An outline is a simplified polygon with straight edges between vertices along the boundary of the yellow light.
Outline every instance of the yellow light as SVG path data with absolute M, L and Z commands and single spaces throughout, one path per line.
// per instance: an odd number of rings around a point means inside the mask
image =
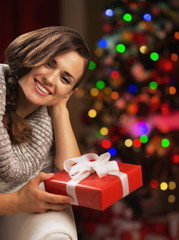
M 90 90 L 90 94 L 93 96 L 97 96 L 99 94 L 99 90 L 97 88 L 93 88 Z
M 113 90 L 109 87 L 105 87 L 107 88 L 104 88 L 104 92 L 106 95 L 110 95 L 112 91 Z
M 148 50 L 147 46 L 144 45 L 139 48 L 141 49 L 139 49 L 142 54 L 146 54 L 148 51 Z
M 169 188 L 170 190 L 174 190 L 176 187 L 176 183 L 174 181 L 170 181 L 169 184 Z
M 100 132 L 103 136 L 108 134 L 108 129 L 106 127 L 102 127 L 100 130 Z
M 168 202 L 170 203 L 174 203 L 176 199 L 176 197 L 175 196 L 171 194 L 171 195 L 168 196 Z
M 96 110 L 92 109 L 91 108 L 88 112 L 88 116 L 91 118 L 95 118 L 97 114 Z
M 100 57 L 101 56 L 102 56 L 104 51 L 103 50 L 102 48 L 97 48 L 95 51 L 96 56 Z
M 168 186 L 169 185 L 165 182 L 162 182 L 160 185 L 160 189 L 163 191 L 167 190 Z
M 126 139 L 124 143 L 126 147 L 131 147 L 133 143 L 131 139 Z

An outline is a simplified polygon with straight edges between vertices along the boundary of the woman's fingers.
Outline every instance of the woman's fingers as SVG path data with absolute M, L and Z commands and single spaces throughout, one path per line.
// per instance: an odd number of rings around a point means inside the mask
M 71 197 L 62 195 L 47 193 L 49 192 L 44 192 L 43 200 L 44 198 L 46 202 L 52 203 L 56 204 L 54 203 L 59 204 L 57 203 L 69 204 L 73 202 L 73 199 Z

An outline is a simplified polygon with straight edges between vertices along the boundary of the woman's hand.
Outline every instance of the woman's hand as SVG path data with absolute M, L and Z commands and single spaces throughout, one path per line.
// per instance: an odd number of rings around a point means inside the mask
M 44 191 L 39 188 L 39 184 L 45 180 L 49 179 L 54 175 L 52 174 L 47 174 L 42 172 L 39 175 L 32 179 L 16 193 L 16 195 L 15 199 L 17 208 L 16 211 L 18 212 L 22 212 L 31 213 L 36 212 L 43 213 L 49 210 L 56 210 L 58 211 L 63 209 L 69 204 L 73 201 L 73 199 L 67 196 L 58 195 L 49 193 Z

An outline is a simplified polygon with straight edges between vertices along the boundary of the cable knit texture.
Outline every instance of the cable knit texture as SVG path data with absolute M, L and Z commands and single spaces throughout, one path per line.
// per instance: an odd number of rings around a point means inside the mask
M 53 131 L 52 126 L 51 119 L 45 106 L 41 107 L 34 112 L 30 115 L 26 119 L 32 127 L 32 140 L 28 143 L 24 143 L 16 145 L 11 143 L 9 136 L 2 122 L 3 116 L 5 112 L 6 98 L 6 93 L 5 72 L 10 70 L 9 69 L 8 65 L 0 64 L 0 192 L 5 193 L 9 192 L 16 191 L 26 183 L 33 177 L 37 175 L 41 171 L 45 168 L 52 166 L 53 162 L 53 154 L 51 150 L 53 142 Z

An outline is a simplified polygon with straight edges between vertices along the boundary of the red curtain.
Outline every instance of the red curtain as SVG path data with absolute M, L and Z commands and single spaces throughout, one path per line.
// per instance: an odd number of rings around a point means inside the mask
M 12 40 L 18 36 L 23 33 L 43 27 L 54 25 L 60 25 L 60 18 L 59 14 L 60 10 L 60 0 L 32 0 L 28 1 L 20 0 L 5 0 L 1 2 L 0 11 L 0 63 L 4 62 L 4 53 L 6 48 Z

